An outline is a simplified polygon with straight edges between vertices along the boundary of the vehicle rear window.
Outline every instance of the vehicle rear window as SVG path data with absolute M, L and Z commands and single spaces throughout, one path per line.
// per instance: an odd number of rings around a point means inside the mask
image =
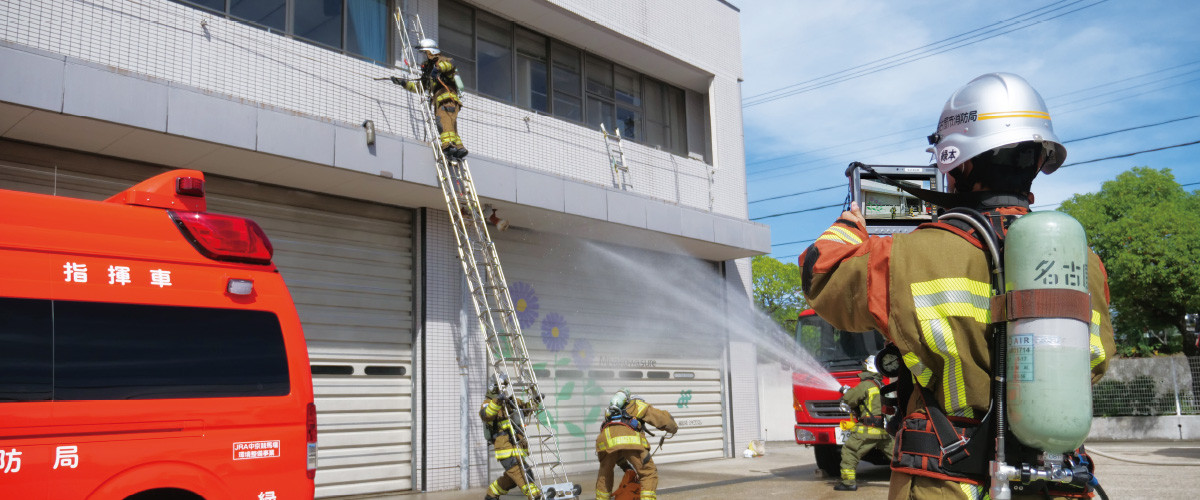
M 158 399 L 287 395 L 290 389 L 283 335 L 277 316 L 271 312 L 229 309 L 0 298 L 0 401 Z

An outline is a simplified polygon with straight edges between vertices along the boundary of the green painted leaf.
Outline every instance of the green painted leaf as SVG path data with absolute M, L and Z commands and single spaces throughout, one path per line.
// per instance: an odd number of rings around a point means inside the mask
M 557 365 L 560 366 L 565 366 L 569 364 L 572 358 L 568 357 L 564 357 L 557 360 Z
M 589 380 L 589 384 L 583 391 L 585 395 L 592 396 L 603 395 L 606 391 L 601 386 L 597 384 L 593 381 Z
M 564 425 L 571 436 L 579 438 L 585 437 L 584 430 L 577 425 L 570 422 L 564 422 Z
M 590 409 L 587 414 L 585 418 L 585 422 L 593 422 L 597 419 L 604 408 L 601 406 L 597 406 Z
M 534 370 L 546 370 L 549 363 L 545 362 L 540 362 L 542 363 L 535 363 L 532 365 Z
M 570 399 L 573 395 L 575 383 L 572 381 L 566 383 L 559 392 L 557 398 L 559 400 L 566 400 Z

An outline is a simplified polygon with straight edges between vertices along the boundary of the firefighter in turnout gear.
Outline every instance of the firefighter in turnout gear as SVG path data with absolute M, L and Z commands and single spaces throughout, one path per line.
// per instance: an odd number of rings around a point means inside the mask
M 874 356 L 869 356 L 863 363 L 865 370 L 858 375 L 860 382 L 852 388 L 843 386 L 844 392 L 841 401 L 851 412 L 854 417 L 854 422 L 842 447 L 840 470 L 841 480 L 833 489 L 841 491 L 857 491 L 856 476 L 856 468 L 861 458 L 874 449 L 879 448 L 891 460 L 894 443 L 891 435 L 886 432 L 881 392 L 882 378 L 875 367 Z
M 417 81 L 407 80 L 392 76 L 391 81 L 415 92 L 419 90 L 418 83 L 431 94 L 431 106 L 437 119 L 440 140 L 445 156 L 449 159 L 463 159 L 468 153 L 457 131 L 457 116 L 463 105 L 459 95 L 464 86 L 451 59 L 440 52 L 435 41 L 431 39 L 421 39 L 416 46 L 417 50 L 426 53 L 426 60 L 421 67 L 421 75 Z
M 521 410 L 532 410 L 539 404 L 540 397 L 535 397 L 535 401 L 527 402 L 517 399 L 509 399 L 506 395 L 507 377 L 503 374 L 497 374 L 479 413 L 483 421 L 489 442 L 494 447 L 494 455 L 506 471 L 488 486 L 485 500 L 497 500 L 511 489 L 517 486 L 529 499 L 541 499 L 542 495 L 532 480 L 526 459 L 529 449 L 526 437 L 513 426 L 510 416 Z
M 607 500 L 611 498 L 614 476 L 614 467 L 621 466 L 630 468 L 635 471 L 641 484 L 640 500 L 657 500 L 656 491 L 658 481 L 657 468 L 651 457 L 650 444 L 646 438 L 647 424 L 673 435 L 678 431 L 678 426 L 671 415 L 666 411 L 655 408 L 643 400 L 632 395 L 628 389 L 622 389 L 614 394 L 596 443 L 596 451 L 600 464 L 596 485 L 596 500 Z
M 802 290 L 813 308 L 835 327 L 848 331 L 879 331 L 898 347 L 905 371 L 901 376 L 912 380 L 914 389 L 900 400 L 905 417 L 896 437 L 889 499 L 983 499 L 991 488 L 988 463 L 995 455 L 995 433 L 991 421 L 993 372 L 1004 373 L 1005 366 L 993 367 L 989 342 L 997 326 L 993 325 L 991 267 L 981 237 L 969 223 L 947 218 L 920 226 L 910 233 L 885 237 L 869 236 L 858 204 L 854 204 L 799 257 L 803 277 Z M 930 139 L 939 170 L 951 177 L 943 208 L 968 207 L 981 213 L 1001 243 L 1009 225 L 1028 211 L 1033 198 L 1029 188 L 1038 172 L 1051 173 L 1061 165 L 1067 152 L 1053 132 L 1049 114 L 1039 94 L 1020 76 L 995 72 L 975 79 L 951 96 Z M 1087 251 L 1085 280 L 1088 293 L 1077 307 L 1092 320 L 1084 343 L 1090 343 L 1090 379 L 1093 384 L 1103 375 L 1114 349 L 1106 272 L 1097 255 Z M 1013 487 L 1013 497 L 1089 497 L 1087 487 L 1035 481 L 1022 491 Z M 1016 439 L 1007 439 L 1006 458 L 1020 464 L 1026 455 L 1012 452 Z M 983 439 L 969 439 L 978 432 Z

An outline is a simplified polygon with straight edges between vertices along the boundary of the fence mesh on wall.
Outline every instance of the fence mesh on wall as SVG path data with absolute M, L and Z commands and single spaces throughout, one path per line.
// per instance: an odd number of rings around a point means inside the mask
M 1152 372 L 1138 373 L 1123 373 L 1107 376 L 1093 386 L 1093 413 L 1095 417 L 1189 415 L 1200 414 L 1197 402 L 1200 398 L 1196 393 L 1200 387 L 1192 383 L 1200 377 L 1200 356 L 1185 358 L 1177 356 L 1162 363 Z

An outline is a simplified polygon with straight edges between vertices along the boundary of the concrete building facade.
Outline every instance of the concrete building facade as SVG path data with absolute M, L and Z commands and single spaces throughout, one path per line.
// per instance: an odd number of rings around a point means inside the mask
M 488 379 L 481 335 L 464 288 L 450 221 L 441 196 L 419 97 L 385 79 L 406 72 L 393 12 L 400 10 L 410 37 L 434 37 L 458 65 L 468 88 L 459 122 L 478 193 L 513 229 L 493 233 L 533 359 L 548 393 L 549 417 L 575 482 L 592 481 L 595 464 L 590 448 L 608 393 L 625 386 L 676 415 L 684 429 L 655 461 L 672 462 L 731 456 L 760 435 L 757 348 L 731 334 L 725 310 L 750 307 L 750 256 L 769 252 L 769 229 L 748 220 L 739 82 L 741 71 L 737 7 L 720 0 L 257 0 L 12 0 L 0 8 L 0 188 L 101 199 L 168 168 L 205 171 L 211 210 L 250 217 L 260 223 L 276 247 L 276 262 L 295 297 L 310 347 L 320 435 L 317 497 L 466 488 L 488 483 L 497 472 L 476 414 Z M 622 132 L 627 172 L 613 169 L 598 125 Z

